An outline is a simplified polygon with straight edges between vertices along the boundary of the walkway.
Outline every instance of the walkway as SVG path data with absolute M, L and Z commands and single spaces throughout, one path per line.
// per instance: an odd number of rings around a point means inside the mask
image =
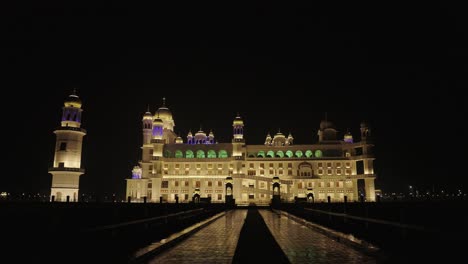
M 233 210 L 226 213 L 227 214 L 201 230 L 195 233 L 179 244 L 158 255 L 147 263 L 231 263 L 235 252 L 240 232 L 247 214 L 247 210 Z
M 354 249 L 336 241 L 324 235 L 294 221 L 284 216 L 280 216 L 268 210 L 259 210 L 269 229 L 281 248 L 287 256 L 291 263 L 358 263 L 362 264 L 369 263 L 376 263 L 375 259 L 360 252 Z
M 375 259 L 341 243 L 336 241 L 325 235 L 300 224 L 284 216 L 280 216 L 267 209 L 250 208 L 246 210 L 233 210 L 228 212 L 222 217 L 192 235 L 180 243 L 151 259 L 148 263 L 272 263 L 357 263 L 361 264 L 372 263 L 378 263 Z

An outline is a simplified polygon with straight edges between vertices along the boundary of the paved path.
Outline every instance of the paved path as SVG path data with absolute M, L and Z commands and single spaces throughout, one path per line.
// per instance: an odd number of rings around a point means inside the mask
M 291 263 L 357 263 L 361 264 L 370 263 L 377 263 L 375 259 L 330 238 L 290 219 L 285 216 L 280 216 L 268 210 L 259 210 L 269 229 L 281 248 L 289 259 Z
M 195 233 L 179 244 L 158 255 L 147 263 L 204 263 L 231 263 L 235 252 L 240 232 L 247 214 L 247 210 L 233 210 L 226 213 L 226 215 L 215 221 L 201 230 Z
M 266 263 L 270 264 L 279 263 L 357 263 L 361 264 L 378 263 L 375 259 L 350 247 L 336 241 L 325 235 L 302 225 L 284 216 L 280 216 L 268 210 L 251 208 L 247 210 L 233 210 L 228 212 L 222 217 L 210 224 L 173 247 L 152 258 L 148 263 L 242 263 Z

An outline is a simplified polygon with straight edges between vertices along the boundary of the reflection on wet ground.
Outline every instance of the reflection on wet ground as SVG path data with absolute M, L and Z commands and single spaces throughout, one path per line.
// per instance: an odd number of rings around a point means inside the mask
M 269 210 L 263 209 L 259 211 L 269 230 L 291 263 L 377 263 L 376 259 L 344 244 L 340 243 L 325 235 L 313 230 L 290 219 L 285 216 L 281 216 Z M 148 263 L 232 263 L 235 252 L 238 245 L 239 237 L 247 215 L 248 210 L 233 210 L 226 213 L 226 215 L 220 218 L 173 247 L 152 258 Z M 247 247 L 261 247 L 261 245 L 255 245 L 245 241 L 242 243 L 248 243 Z M 252 260 L 254 259 L 259 256 L 252 256 Z
M 377 263 L 375 259 L 350 247 L 336 241 L 328 237 L 294 221 L 284 216 L 280 216 L 269 210 L 259 210 L 270 231 L 286 255 L 292 263 Z
M 231 263 L 235 252 L 240 232 L 247 214 L 247 210 L 231 210 L 224 216 L 192 235 L 184 241 L 151 259 L 148 263 Z

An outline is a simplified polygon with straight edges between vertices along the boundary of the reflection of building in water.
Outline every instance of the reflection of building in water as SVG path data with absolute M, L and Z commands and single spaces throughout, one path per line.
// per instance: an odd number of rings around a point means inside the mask
M 189 131 L 186 141 L 174 133 L 175 122 L 169 109 L 164 104 L 154 113 L 146 112 L 143 117 L 143 134 L 142 161 L 132 171 L 132 179 L 127 179 L 127 195 L 134 201 L 141 201 L 145 196 L 148 201 L 159 202 L 160 198 L 164 201 L 175 202 L 177 197 L 179 202 L 191 201 L 195 194 L 199 194 L 201 199 L 210 197 L 212 202 L 223 202 L 232 194 L 237 204 L 250 203 L 269 203 L 273 194 L 273 177 L 278 176 L 280 199 L 291 201 L 296 197 L 325 202 L 330 197 L 331 201 L 342 201 L 347 197 L 348 201 L 359 200 L 358 184 L 364 188 L 366 201 L 375 201 L 373 158 L 369 127 L 365 122 L 361 122 L 361 142 L 355 142 L 349 132 L 345 134 L 343 139 L 337 139 L 337 131 L 330 121 L 321 121 L 318 132 L 319 142 L 311 145 L 297 145 L 291 133 L 286 135 L 278 131 L 273 137 L 268 133 L 264 145 L 247 145 L 244 136 L 244 122 L 239 115 L 233 120 L 233 137 L 230 143 L 218 143 L 213 132 L 207 134 L 201 129 L 194 134 Z

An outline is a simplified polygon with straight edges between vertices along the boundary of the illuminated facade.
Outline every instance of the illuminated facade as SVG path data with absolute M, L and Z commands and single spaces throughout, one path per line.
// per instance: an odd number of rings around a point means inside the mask
M 65 101 L 64 104 L 61 122 L 61 126 L 55 129 L 54 132 L 56 135 L 56 143 L 53 167 L 48 170 L 52 176 L 51 199 L 62 202 L 67 201 L 78 201 L 79 189 L 79 177 L 85 172 L 81 167 L 82 144 L 83 138 L 86 134 L 86 130 L 81 128 L 81 119 L 83 110 L 81 108 L 82 104 L 80 99 L 74 91 Z
M 361 123 L 361 142 L 354 142 L 351 134 L 347 133 L 342 140 L 337 138 L 337 132 L 330 121 L 321 121 L 318 133 L 318 143 L 310 145 L 296 145 L 291 134 L 287 136 L 278 131 L 273 137 L 268 133 L 264 145 L 247 145 L 244 138 L 244 123 L 239 115 L 233 120 L 233 137 L 230 143 L 217 143 L 213 133 L 206 134 L 202 129 L 194 134 L 189 132 L 185 141 L 175 134 L 173 129 L 175 125 L 171 112 L 164 104 L 154 113 L 146 112 L 143 117 L 143 135 L 142 158 L 139 165 L 134 167 L 131 179 L 127 179 L 127 188 L 126 195 L 133 201 L 157 202 L 161 201 L 176 202 L 189 202 L 199 198 L 209 198 L 213 202 L 223 202 L 234 199 L 236 204 L 267 204 L 272 200 L 274 182 L 279 183 L 281 199 L 285 201 L 303 200 L 312 202 L 325 201 L 338 202 L 359 200 L 361 196 L 368 201 L 375 201 L 374 175 L 372 149 L 373 145 L 370 140 L 370 129 L 366 123 Z

